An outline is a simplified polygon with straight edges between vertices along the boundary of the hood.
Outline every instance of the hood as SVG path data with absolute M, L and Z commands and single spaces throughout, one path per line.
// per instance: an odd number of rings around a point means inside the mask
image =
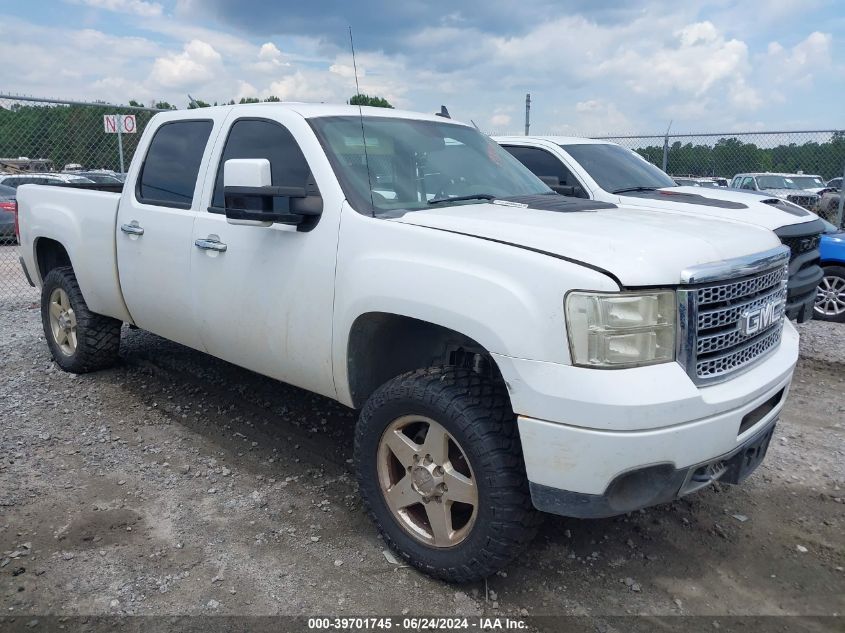
M 780 243 L 774 234 L 764 229 L 705 218 L 656 212 L 628 207 L 565 211 L 510 207 L 489 203 L 480 203 L 435 208 L 409 212 L 391 221 L 446 231 L 499 242 L 542 252 L 602 269 L 626 286 L 675 285 L 679 283 L 682 270 L 691 266 L 754 254 L 777 247 Z
M 655 210 L 716 218 L 763 227 L 770 230 L 817 220 L 816 215 L 796 205 L 787 206 L 778 204 L 781 198 L 772 192 L 759 193 L 742 191 L 725 188 L 710 188 L 681 186 L 640 193 L 631 192 L 620 196 L 620 201 L 625 205 Z M 795 190 L 786 190 L 795 194 Z

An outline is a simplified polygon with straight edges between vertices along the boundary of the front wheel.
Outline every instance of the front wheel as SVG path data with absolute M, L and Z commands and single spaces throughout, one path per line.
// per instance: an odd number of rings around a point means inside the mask
M 503 387 L 469 370 L 446 367 L 413 371 L 387 382 L 370 397 L 362 412 L 356 429 L 355 454 L 359 484 L 367 509 L 388 544 L 421 571 L 449 581 L 464 582 L 484 578 L 501 569 L 529 543 L 536 531 L 540 517 L 531 504 L 515 418 Z
M 63 370 L 74 373 L 83 373 L 107 367 L 115 363 L 118 357 L 122 321 L 91 312 L 88 308 L 71 267 L 59 267 L 50 271 L 44 279 L 41 296 L 41 313 L 45 336 L 54 360 Z
M 814 307 L 814 315 L 816 319 L 838 322 L 845 322 L 845 267 L 839 266 L 824 266 L 824 275 L 817 289 L 817 295 Z

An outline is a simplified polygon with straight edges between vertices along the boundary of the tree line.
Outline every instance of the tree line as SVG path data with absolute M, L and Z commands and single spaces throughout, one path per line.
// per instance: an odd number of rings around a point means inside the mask
M 135 114 L 138 133 L 123 135 L 125 165 L 130 162 L 142 131 L 155 112 L 108 106 L 27 105 L 15 103 L 8 107 L 0 107 L 0 158 L 50 158 L 58 170 L 70 163 L 79 163 L 88 168 L 118 169 L 119 163 L 116 134 L 105 134 L 103 124 L 103 114 Z M 712 144 L 675 141 L 670 145 L 668 155 L 668 171 L 675 175 L 723 176 L 729 178 L 738 173 L 751 171 L 796 172 L 821 175 L 825 180 L 841 175 L 845 158 L 845 132 L 836 132 L 826 141 L 810 140 L 802 143 L 788 142 L 772 147 L 762 147 L 735 137 L 724 137 Z M 383 97 L 358 94 L 349 99 L 348 104 L 382 107 L 393 107 Z M 634 150 L 654 164 L 662 166 L 663 148 L 661 144 L 641 147 Z M 194 98 L 191 108 L 207 107 L 213 104 Z M 174 105 L 160 100 L 154 105 L 160 109 L 176 109 Z M 258 103 L 258 98 L 243 98 L 239 103 Z M 279 97 L 269 96 L 263 102 L 280 102 Z M 130 100 L 129 106 L 143 107 L 138 101 Z
M 826 180 L 842 175 L 845 158 L 845 132 L 839 131 L 833 133 L 828 141 L 809 140 L 802 143 L 790 142 L 771 147 L 760 147 L 754 143 L 744 142 L 736 137 L 722 137 L 713 145 L 675 142 L 669 145 L 667 171 L 672 175 L 718 176 L 730 178 L 739 173 L 748 172 L 781 172 L 794 173 L 800 171 L 806 174 L 818 174 Z M 663 144 L 638 148 L 634 150 L 652 163 L 662 167 Z

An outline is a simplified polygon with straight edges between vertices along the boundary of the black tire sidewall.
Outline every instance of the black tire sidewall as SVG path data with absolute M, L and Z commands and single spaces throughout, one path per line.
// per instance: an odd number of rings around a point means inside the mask
M 49 309 L 51 295 L 58 288 L 63 289 L 67 295 L 77 320 L 77 328 L 81 327 L 79 322 L 81 311 L 74 296 L 74 289 L 70 283 L 66 273 L 58 268 L 47 274 L 42 287 L 41 306 L 41 314 L 44 333 L 53 358 L 58 365 L 67 371 L 76 371 L 79 367 L 80 350 L 79 343 L 80 337 L 77 329 L 77 348 L 71 356 L 62 352 L 51 331 Z
M 91 312 L 88 307 L 71 267 L 62 267 L 51 270 L 45 277 L 42 288 L 41 301 L 41 314 L 44 333 L 54 361 L 65 371 L 76 373 L 84 373 L 111 366 L 117 361 L 120 344 L 121 321 L 113 318 Z M 73 355 L 65 355 L 54 338 L 51 330 L 49 318 L 49 297 L 56 288 L 61 288 L 66 292 L 75 315 L 77 344 Z
M 361 490 L 371 512 L 386 538 L 404 556 L 424 571 L 445 577 L 436 570 L 447 568 L 458 569 L 469 566 L 475 562 L 493 534 L 490 528 L 496 521 L 496 501 L 491 491 L 491 483 L 498 474 L 496 467 L 483 458 L 484 444 L 479 433 L 474 433 L 471 421 L 472 406 L 442 408 L 431 402 L 407 394 L 399 397 L 393 396 L 374 407 L 365 407 L 356 440 L 356 459 Z M 377 466 L 380 440 L 387 426 L 396 419 L 409 414 L 429 417 L 443 426 L 460 446 L 469 461 L 478 491 L 479 502 L 474 524 L 468 536 L 458 545 L 448 548 L 434 548 L 415 539 L 404 530 L 388 507 L 380 486 Z

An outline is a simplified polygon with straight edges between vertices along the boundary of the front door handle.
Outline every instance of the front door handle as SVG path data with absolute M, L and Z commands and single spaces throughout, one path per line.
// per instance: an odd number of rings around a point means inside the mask
M 206 238 L 204 239 L 197 239 L 195 242 L 195 246 L 203 250 L 207 250 L 219 252 L 225 252 L 227 249 L 227 245 L 215 239 Z
M 120 228 L 122 232 L 132 235 L 137 235 L 139 236 L 144 234 L 144 229 L 138 225 L 136 221 L 131 222 L 133 223 L 127 224 L 122 224 Z

